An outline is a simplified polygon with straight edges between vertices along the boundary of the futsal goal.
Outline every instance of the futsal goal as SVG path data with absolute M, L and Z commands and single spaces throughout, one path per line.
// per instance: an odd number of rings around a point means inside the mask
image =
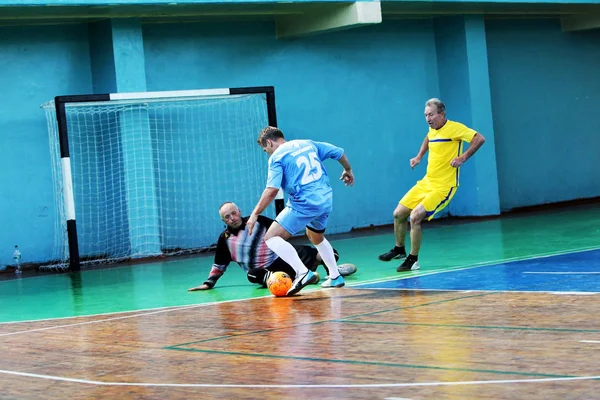
M 247 87 L 240 88 L 61 96 L 41 106 L 45 110 L 48 129 L 55 200 L 55 234 L 52 260 L 41 269 L 77 270 L 86 265 L 200 252 L 212 248 L 224 226 L 218 215 L 218 208 L 225 201 L 235 201 L 245 214 L 249 214 L 266 186 L 267 159 L 255 141 L 262 127 L 277 125 L 274 87 Z M 264 213 L 272 218 L 282 206 L 283 200 L 280 194 L 275 208 Z

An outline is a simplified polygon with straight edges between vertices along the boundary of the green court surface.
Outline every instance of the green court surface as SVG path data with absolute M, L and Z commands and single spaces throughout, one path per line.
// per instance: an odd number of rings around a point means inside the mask
M 23 277 L 0 280 L 0 322 L 23 321 L 131 311 L 226 301 L 270 295 L 268 291 L 248 282 L 242 270 L 233 262 L 212 291 L 187 292 L 188 288 L 202 283 L 206 278 L 212 263 L 212 254 L 203 256 L 130 266 L 117 266 L 72 273 L 42 275 L 24 272 Z M 348 235 L 330 236 L 329 240 L 341 255 L 340 263 L 354 263 L 358 268 L 358 273 L 346 278 L 347 285 L 394 278 L 427 274 L 454 268 L 460 268 L 600 247 L 600 209 L 598 205 L 507 216 L 483 221 L 451 222 L 435 222 L 426 227 L 420 257 L 421 271 L 399 274 L 395 270 L 399 262 L 383 263 L 376 258 L 395 244 L 391 228 L 381 228 L 373 232 Z M 323 290 L 318 286 L 311 286 L 303 290 Z M 322 276 L 326 273 L 321 266 L 318 271 Z

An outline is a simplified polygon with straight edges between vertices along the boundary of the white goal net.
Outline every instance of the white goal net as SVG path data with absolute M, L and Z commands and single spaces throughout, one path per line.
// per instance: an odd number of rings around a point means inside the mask
M 249 214 L 264 189 L 267 170 L 267 158 L 255 141 L 261 129 L 269 123 L 265 95 L 261 94 L 198 97 L 128 100 L 65 104 L 79 251 L 82 264 L 114 262 L 128 259 L 200 252 L 213 246 L 224 226 L 218 215 L 218 208 L 225 201 L 235 201 L 245 214 Z M 67 267 L 69 255 L 58 130 L 54 102 L 48 102 L 42 106 L 46 112 L 54 183 L 56 196 L 54 254 L 48 268 Z M 271 207 L 265 213 L 273 218 L 275 210 Z

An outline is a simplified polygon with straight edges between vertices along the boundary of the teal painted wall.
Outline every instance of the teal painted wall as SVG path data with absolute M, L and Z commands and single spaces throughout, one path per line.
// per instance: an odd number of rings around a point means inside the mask
M 0 232 L 0 265 L 10 263 L 14 244 L 21 245 L 24 261 L 44 261 L 51 257 L 55 228 L 52 216 L 55 209 L 46 123 L 40 104 L 60 94 L 75 94 L 121 90 L 168 90 L 267 85 L 275 85 L 279 125 L 289 138 L 314 138 L 344 146 L 355 168 L 357 185 L 347 189 L 336 179 L 342 170 L 334 160 L 326 164 L 334 186 L 335 207 L 328 232 L 345 232 L 353 228 L 392 223 L 391 213 L 401 196 L 425 173 L 425 162 L 412 171 L 407 161 L 416 154 L 427 130 L 423 115 L 424 101 L 431 97 L 440 97 L 447 102 L 449 116 L 481 131 L 490 142 L 463 167 L 461 188 L 447 211 L 452 215 L 487 215 L 515 207 L 600 195 L 600 178 L 591 163 L 600 145 L 596 132 L 600 127 L 593 110 L 598 108 L 600 83 L 593 78 L 600 63 L 599 32 L 563 34 L 557 21 L 486 21 L 477 16 L 450 19 L 390 21 L 374 26 L 301 39 L 276 40 L 272 23 L 198 23 L 139 25 L 135 20 L 82 25 L 0 28 L 0 82 L 6 103 L 0 110 L 0 145 L 4 169 L 0 182 L 8 194 L 0 202 L 3 228 Z M 207 217 L 200 227 L 183 223 L 164 246 L 175 246 L 205 234 L 207 239 L 221 228 L 215 206 L 226 199 L 240 202 L 247 214 L 263 188 L 267 158 L 256 144 L 254 130 L 245 140 L 232 143 L 226 136 L 216 138 L 198 150 L 214 157 L 209 164 L 192 164 L 200 172 L 189 179 L 224 187 L 196 199 L 205 205 Z M 107 149 L 122 142 L 118 130 L 91 143 L 99 158 L 88 170 L 114 181 L 116 197 L 104 203 L 98 193 L 86 193 L 82 186 L 76 187 L 76 208 L 79 215 L 84 204 L 94 202 L 100 215 L 128 193 L 124 164 L 107 158 Z M 116 218 L 78 226 L 82 235 L 105 229 L 102 239 L 116 246 L 129 240 L 130 216 L 126 208 L 115 214 Z M 151 201 L 169 201 L 171 188 L 155 176 L 155 198 Z M 184 167 L 180 159 L 153 161 L 157 170 L 172 172 Z M 160 129 L 143 140 L 173 145 L 172 135 Z M 245 186 L 237 191 L 228 185 L 227 173 L 246 174 Z M 165 215 L 159 206 L 158 220 L 185 219 L 182 209 Z M 82 247 L 84 253 L 99 251 L 94 238 Z M 165 126 L 149 113 L 150 127 Z M 236 120 L 242 117 L 235 111 L 225 111 Z M 235 167 L 239 159 L 245 160 L 244 168 Z M 157 149 L 144 152 L 156 158 Z M 115 117 L 113 126 L 123 126 Z
M 94 6 L 105 5 L 163 5 L 184 4 L 237 3 L 275 3 L 279 1 L 275 0 L 200 0 L 179 0 L 175 3 L 167 0 L 112 0 L 108 1 L 98 0 L 55 0 L 51 1 L 43 0 L 0 0 L 0 6 L 42 6 L 41 8 L 48 6 L 85 6 L 90 5 Z M 311 2 L 334 3 L 351 3 L 351 1 L 345 0 L 296 0 L 293 2 Z M 588 2 L 591 0 L 581 0 L 580 2 Z M 375 0 L 360 0 L 368 2 Z
M 178 0 L 176 4 L 168 0 L 71 0 L 54 0 L 50 1 L 44 0 L 0 0 L 0 6 L 42 6 L 42 8 L 49 5 L 54 6 L 73 6 L 90 5 L 94 6 L 105 5 L 146 5 L 193 4 L 236 3 L 275 3 L 279 0 L 199 0 Z M 562 1 L 530 0 L 529 3 L 562 3 L 585 4 L 598 4 L 598 0 L 566 0 Z M 351 3 L 351 1 L 345 0 L 294 0 L 295 3 L 315 2 L 318 3 Z M 490 0 L 489 3 L 522 3 L 522 0 Z M 450 3 L 456 2 L 467 3 L 481 3 L 481 0 L 446 0 Z M 396 2 L 405 0 L 383 0 L 383 2 Z M 360 0 L 366 2 L 375 0 Z
M 87 25 L 69 25 L 63 26 L 28 27 L 0 27 L 0 84 L 3 100 L 0 109 L 0 156 L 2 167 L 0 185 L 3 195 L 0 201 L 0 217 L 2 222 L 0 232 L 0 266 L 12 262 L 12 250 L 17 243 L 22 252 L 24 262 L 48 259 L 52 251 L 54 231 L 54 220 L 52 216 L 55 209 L 47 127 L 44 113 L 39 106 L 59 94 L 69 94 L 86 93 L 92 90 Z
M 89 30 L 89 40 L 93 89 L 94 93 L 112 93 L 117 92 L 116 74 L 113 47 L 114 46 L 110 20 L 106 20 L 88 24 Z
M 491 109 L 491 102 L 484 20 L 482 16 L 469 16 L 441 17 L 434 20 L 437 60 L 440 90 L 439 95 L 446 105 L 448 118 L 463 123 L 486 137 L 486 142 L 480 150 L 460 168 L 460 187 L 450 205 L 439 214 L 444 215 L 473 216 L 499 214 L 498 186 L 493 123 Z M 467 150 L 468 144 L 463 149 Z
M 600 177 L 596 163 L 600 146 L 600 120 L 596 115 L 600 105 L 600 81 L 597 77 L 600 67 L 600 31 L 573 33 L 562 33 L 558 20 L 487 21 L 487 30 L 490 78 L 493 107 L 501 208 L 505 210 L 526 206 L 583 198 L 600 196 Z
M 412 172 L 407 161 L 417 152 L 427 128 L 423 115 L 424 100 L 438 94 L 434 39 L 431 20 L 398 22 L 310 38 L 291 40 L 278 40 L 273 37 L 273 24 L 199 24 L 147 25 L 144 31 L 146 66 L 149 90 L 183 89 L 193 87 L 222 87 L 275 85 L 279 126 L 289 138 L 313 138 L 334 143 L 345 149 L 354 167 L 358 183 L 352 188 L 346 188 L 337 180 L 342 168 L 333 160 L 325 165 L 333 178 L 335 208 L 328 232 L 343 232 L 355 227 L 385 224 L 392 222 L 392 212 L 401 196 L 424 174 L 424 166 Z M 260 147 L 256 145 L 245 150 L 250 153 L 261 153 Z M 266 170 L 267 155 L 262 159 Z M 250 213 L 250 206 L 243 211 Z

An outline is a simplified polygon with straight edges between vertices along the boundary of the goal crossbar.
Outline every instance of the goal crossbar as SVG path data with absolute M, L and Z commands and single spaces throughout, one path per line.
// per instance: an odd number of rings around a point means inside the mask
M 75 214 L 75 204 L 69 145 L 69 133 L 67 121 L 67 107 L 76 103 L 91 103 L 134 100 L 138 101 L 164 99 L 179 99 L 183 100 L 198 98 L 205 99 L 241 95 L 262 94 L 266 98 L 267 116 L 269 126 L 277 126 L 277 119 L 275 105 L 275 91 L 273 86 L 261 86 L 257 87 L 246 87 L 211 89 L 166 91 L 118 93 L 80 95 L 70 95 L 56 96 L 54 100 L 60 153 L 63 191 L 64 214 L 66 219 L 66 226 L 69 251 L 69 269 L 73 271 L 80 271 L 81 261 L 77 231 L 77 226 Z M 283 208 L 283 193 L 280 191 L 275 201 L 275 209 L 278 214 Z

